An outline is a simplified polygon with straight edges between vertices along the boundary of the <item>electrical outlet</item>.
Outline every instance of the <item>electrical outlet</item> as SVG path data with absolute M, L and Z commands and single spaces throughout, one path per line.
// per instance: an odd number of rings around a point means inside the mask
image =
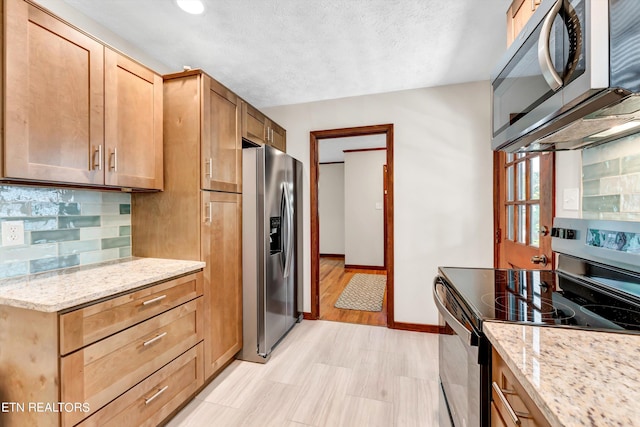
M 24 221 L 6 221 L 2 223 L 2 246 L 9 246 L 24 245 Z

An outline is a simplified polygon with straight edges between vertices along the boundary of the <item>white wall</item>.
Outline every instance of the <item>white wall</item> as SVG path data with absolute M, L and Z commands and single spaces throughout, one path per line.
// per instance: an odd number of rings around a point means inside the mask
M 320 254 L 345 254 L 345 170 L 344 163 L 334 163 L 330 164 L 320 164 L 319 169 L 318 198 L 319 202 L 320 242 Z
M 370 266 L 384 266 L 384 218 L 383 204 L 384 200 L 383 177 L 383 166 L 386 162 L 386 150 L 379 150 L 375 151 L 368 151 L 348 152 L 344 154 L 345 200 L 344 204 L 345 214 L 345 264 L 349 265 Z
M 556 203 L 555 216 L 566 218 L 581 218 L 581 213 L 582 187 L 581 182 L 582 170 L 581 151 L 560 151 L 555 153 L 556 185 Z M 576 193 L 577 190 L 577 209 L 573 206 Z
M 97 38 L 155 71 L 161 74 L 182 71 L 173 69 L 142 51 L 118 35 L 72 7 L 62 0 L 34 0 L 34 1 L 64 20 Z
M 438 315 L 432 297 L 432 280 L 440 265 L 493 267 L 492 156 L 490 145 L 490 87 L 488 81 L 363 96 L 268 108 L 264 112 L 287 129 L 287 152 L 305 164 L 304 224 L 305 250 L 304 310 L 310 312 L 310 251 L 309 186 L 309 131 L 390 123 L 394 123 L 395 199 L 395 321 L 434 325 L 438 323 Z

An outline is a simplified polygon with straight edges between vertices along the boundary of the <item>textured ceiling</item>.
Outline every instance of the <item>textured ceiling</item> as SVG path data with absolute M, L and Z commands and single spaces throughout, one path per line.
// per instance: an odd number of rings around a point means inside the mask
M 206 9 L 202 16 L 187 15 L 178 8 L 173 0 L 63 0 L 177 72 L 185 65 L 201 68 L 257 107 L 264 107 L 488 79 L 492 68 L 505 47 L 505 13 L 510 1 L 504 0 L 204 0 Z

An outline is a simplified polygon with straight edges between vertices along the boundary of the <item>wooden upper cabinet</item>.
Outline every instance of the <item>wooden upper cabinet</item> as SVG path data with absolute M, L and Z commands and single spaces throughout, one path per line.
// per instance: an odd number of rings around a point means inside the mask
M 157 190 L 162 189 L 162 78 L 155 73 L 107 47 L 100 42 L 37 6 L 23 0 L 5 0 L 4 5 L 5 93 L 1 95 L 5 122 L 0 167 L 0 179 L 71 184 L 82 186 L 113 186 Z
M 269 144 L 275 148 L 276 148 L 283 152 L 286 152 L 286 130 L 280 126 L 275 123 L 271 121 L 270 124 L 271 140 Z
M 105 54 L 105 185 L 162 190 L 163 186 L 163 139 L 162 124 L 163 96 L 162 77 L 143 66 L 116 52 L 107 48 Z
M 539 5 L 541 0 L 513 0 L 507 12 L 507 48 L 511 45 L 524 27 Z
M 249 104 L 243 101 L 242 104 L 242 137 L 250 141 L 260 145 L 265 145 L 267 142 L 267 124 L 268 120 L 266 116 Z
M 103 118 L 104 99 L 103 78 L 103 47 L 100 43 L 32 5 L 21 0 L 6 0 L 5 5 L 5 113 L 4 156 L 2 176 L 9 178 L 87 184 L 103 184 L 103 178 L 99 156 L 104 137 Z
M 242 104 L 242 137 L 258 145 L 270 145 L 286 153 L 286 130 L 274 122 L 254 107 L 243 101 Z
M 241 192 L 242 171 L 241 167 L 242 157 L 242 147 L 240 123 L 240 116 L 241 112 L 240 99 L 232 92 L 205 74 L 202 74 L 202 131 L 201 150 L 202 174 L 202 189 L 237 193 Z

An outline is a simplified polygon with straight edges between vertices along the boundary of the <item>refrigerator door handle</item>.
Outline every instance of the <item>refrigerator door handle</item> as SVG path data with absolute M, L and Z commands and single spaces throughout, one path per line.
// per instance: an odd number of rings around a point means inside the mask
M 284 188 L 285 202 L 286 219 L 287 229 L 287 237 L 285 257 L 284 278 L 286 278 L 290 275 L 292 251 L 293 237 L 292 229 L 293 229 L 292 217 L 293 217 L 292 211 L 293 207 L 291 203 L 291 197 L 289 193 L 289 189 L 286 184 Z

